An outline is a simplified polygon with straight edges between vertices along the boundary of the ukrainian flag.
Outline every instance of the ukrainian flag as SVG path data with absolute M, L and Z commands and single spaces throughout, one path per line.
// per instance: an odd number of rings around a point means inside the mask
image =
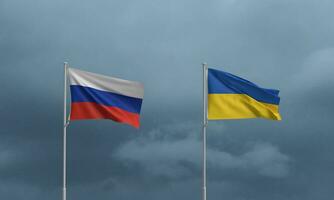
M 251 82 L 229 73 L 209 68 L 208 71 L 208 120 L 232 119 L 255 118 L 264 118 L 274 120 L 281 120 L 281 117 L 279 113 L 279 105 L 280 99 L 278 90 L 262 88 Z

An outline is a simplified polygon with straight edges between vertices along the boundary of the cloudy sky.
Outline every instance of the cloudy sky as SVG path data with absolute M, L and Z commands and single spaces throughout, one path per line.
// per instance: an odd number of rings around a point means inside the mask
M 230 199 L 235 200 L 326 200 L 334 198 L 334 156 L 333 114 L 334 108 L 334 22 L 334 1 L 325 0 L 154 0 L 131 1 L 127 0 L 56 0 L 0 0 L 0 72 L 1 76 L 0 109 L 0 199 L 21 200 L 57 200 L 61 198 L 62 170 L 63 62 L 67 60 L 72 67 L 97 73 L 143 82 L 145 86 L 145 95 L 142 109 L 141 128 L 137 129 L 107 120 L 72 122 L 68 129 L 68 199 L 101 199 L 140 200 L 201 199 L 201 166 L 202 62 L 207 62 L 209 66 L 236 74 L 263 86 L 281 90 L 281 113 L 284 121 L 277 122 L 258 119 L 209 122 L 208 131 L 208 200 Z

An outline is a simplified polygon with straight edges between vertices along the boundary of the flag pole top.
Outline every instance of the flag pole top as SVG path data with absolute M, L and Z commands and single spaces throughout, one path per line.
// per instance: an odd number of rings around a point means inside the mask
M 203 62 L 202 65 L 204 69 L 207 69 L 208 67 L 207 63 L 205 62 Z

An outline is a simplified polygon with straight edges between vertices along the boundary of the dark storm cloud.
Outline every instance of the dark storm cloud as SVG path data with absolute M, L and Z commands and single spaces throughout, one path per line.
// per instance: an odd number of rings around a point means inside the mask
M 108 121 L 73 122 L 69 127 L 68 168 L 69 198 L 90 199 L 200 199 L 200 174 L 201 72 L 201 62 L 207 61 L 211 66 L 237 74 L 263 86 L 281 89 L 281 110 L 284 120 L 278 123 L 262 120 L 210 122 L 208 130 L 208 198 L 215 199 L 227 198 L 240 200 L 247 199 L 311 199 L 331 199 L 333 195 L 333 155 L 332 117 L 334 95 L 332 91 L 334 70 L 334 45 L 333 2 L 328 0 L 315 1 L 311 0 L 255 1 L 238 0 L 184 1 L 54 1 L 37 0 L 33 2 L 2 0 L 0 4 L 0 67 L 2 91 L 0 95 L 1 128 L 0 157 L 0 199 L 59 199 L 61 189 L 62 107 L 62 62 L 67 61 L 72 65 L 81 69 L 143 82 L 145 86 L 145 95 L 142 113 L 142 128 L 137 130 Z

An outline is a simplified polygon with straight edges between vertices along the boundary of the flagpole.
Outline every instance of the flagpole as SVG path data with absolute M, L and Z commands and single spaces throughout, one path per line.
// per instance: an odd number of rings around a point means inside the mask
M 66 109 L 67 103 L 66 104 L 67 96 L 67 73 L 68 63 L 66 62 L 64 62 L 64 107 L 63 130 L 63 185 L 62 196 L 62 200 L 66 200 L 66 147 L 67 129 L 68 124 L 67 117 L 67 113 Z
M 206 135 L 207 121 L 208 123 L 207 116 L 207 76 L 207 64 L 205 63 L 202 64 L 203 68 L 203 169 L 202 167 L 203 173 L 203 199 L 201 200 L 205 200 L 207 199 L 206 190 Z

